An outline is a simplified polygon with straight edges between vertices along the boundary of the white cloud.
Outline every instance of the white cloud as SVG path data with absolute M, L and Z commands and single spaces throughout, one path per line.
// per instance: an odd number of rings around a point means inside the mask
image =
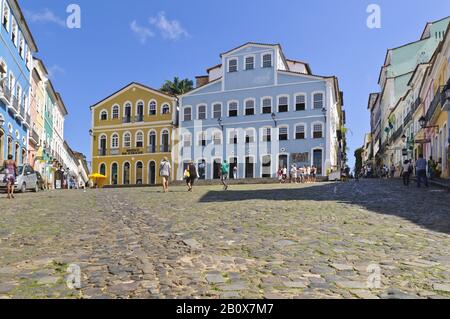
M 66 72 L 66 70 L 60 66 L 58 65 L 54 65 L 48 68 L 48 75 L 50 79 L 54 79 L 58 74 L 60 74 L 64 75 Z
M 189 35 L 187 31 L 182 27 L 179 21 L 175 20 L 168 20 L 166 17 L 165 12 L 160 12 L 157 17 L 151 17 L 149 20 L 152 25 L 159 29 L 163 37 L 163 38 L 171 40 L 177 40 L 183 37 L 188 37 Z
M 147 39 L 154 36 L 154 34 L 149 28 L 145 27 L 139 26 L 136 20 L 135 20 L 131 23 L 130 27 L 132 31 L 138 38 L 142 44 L 145 44 L 147 41 Z
M 25 11 L 25 13 L 27 17 L 31 22 L 40 23 L 54 23 L 62 27 L 66 27 L 66 21 L 63 19 L 59 17 L 53 12 L 47 8 L 46 8 L 41 11 L 42 12 Z

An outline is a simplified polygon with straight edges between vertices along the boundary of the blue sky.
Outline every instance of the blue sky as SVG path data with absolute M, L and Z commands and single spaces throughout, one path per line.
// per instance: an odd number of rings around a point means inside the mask
M 88 133 L 91 121 L 89 106 L 109 95 L 132 81 L 137 81 L 158 89 L 163 82 L 176 76 L 191 78 L 205 73 L 205 69 L 219 63 L 219 54 L 249 41 L 282 44 L 286 57 L 309 62 L 314 74 L 339 76 L 341 88 L 344 92 L 347 125 L 351 132 L 348 137 L 351 157 L 353 164 L 353 151 L 362 145 L 364 135 L 369 129 L 369 114 L 366 109 L 369 93 L 378 91 L 377 80 L 387 49 L 417 40 L 427 22 L 437 20 L 450 14 L 450 1 L 446 0 L 338 0 L 296 0 L 286 1 L 250 0 L 246 1 L 236 0 L 219 1 L 211 0 L 180 1 L 170 0 L 131 0 L 127 1 L 89 0 L 19 0 L 39 48 L 38 56 L 43 59 L 51 75 L 54 86 L 61 94 L 70 113 L 66 121 L 65 136 L 72 148 L 90 156 L 90 138 Z M 71 2 L 81 6 L 81 29 L 69 29 L 63 24 L 67 17 L 66 8 Z M 369 29 L 366 24 L 367 16 L 366 9 L 369 4 L 378 4 L 381 8 L 381 29 Z

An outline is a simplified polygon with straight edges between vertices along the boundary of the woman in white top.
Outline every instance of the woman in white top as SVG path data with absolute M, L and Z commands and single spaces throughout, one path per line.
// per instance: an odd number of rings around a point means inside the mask
M 162 179 L 163 185 L 163 189 L 164 193 L 167 193 L 169 190 L 169 180 L 171 173 L 171 165 L 167 157 L 164 157 L 160 164 L 160 176 Z

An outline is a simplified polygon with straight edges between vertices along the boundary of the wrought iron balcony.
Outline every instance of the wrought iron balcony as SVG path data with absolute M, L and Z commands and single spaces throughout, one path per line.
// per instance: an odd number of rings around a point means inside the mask
M 107 150 L 105 149 L 99 149 L 98 152 L 98 156 L 106 156 L 107 154 Z
M 413 111 L 411 110 L 407 115 L 404 120 L 403 125 L 406 126 L 412 119 Z
M 431 102 L 426 114 L 426 119 L 430 122 L 437 109 L 445 104 L 445 94 L 443 94 L 444 90 L 444 87 L 440 87 L 436 93 L 436 94 Z
M 154 154 L 152 153 L 156 153 L 156 145 L 149 145 L 147 148 L 147 153 Z
M 0 87 L 0 98 L 5 104 L 9 105 L 11 100 L 11 93 L 9 87 L 5 84 L 7 83 L 2 83 L 2 85 Z
M 167 153 L 171 152 L 171 146 L 169 145 L 161 145 L 160 148 L 160 152 L 163 153 Z
M 403 132 L 403 125 L 401 125 L 392 135 L 390 139 L 391 142 L 395 142 L 398 138 L 400 138 Z
M 131 119 L 131 115 L 130 117 L 125 117 L 123 118 L 123 122 L 124 124 L 131 123 L 132 123 Z
M 142 115 L 138 115 L 136 116 L 135 117 L 135 122 L 143 122 L 144 120 L 144 116 Z
M 33 142 L 34 140 L 34 142 L 37 146 L 39 143 L 39 135 L 33 128 L 31 131 L 30 138 Z

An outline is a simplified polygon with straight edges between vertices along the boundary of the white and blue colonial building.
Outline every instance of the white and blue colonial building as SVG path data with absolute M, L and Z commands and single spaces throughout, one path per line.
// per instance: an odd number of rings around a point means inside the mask
M 340 168 L 345 147 L 341 129 L 344 125 L 343 94 L 339 90 L 338 80 L 335 76 L 327 77 L 314 75 L 307 63 L 286 59 L 279 44 L 248 43 L 220 55 L 222 63 L 207 70 L 208 76 L 197 77 L 197 88 L 180 98 L 178 155 L 179 159 L 178 179 L 182 179 L 185 166 L 191 159 L 197 165 L 201 179 L 218 179 L 220 163 L 225 160 L 231 164 L 230 178 L 235 171 L 238 178 L 274 178 L 280 167 L 315 165 L 318 169 L 318 174 L 323 176 L 332 170 Z
M 6 159 L 9 154 L 13 155 L 15 160 L 20 164 L 26 162 L 27 150 L 28 132 L 31 124 L 29 111 L 30 95 L 30 71 L 32 68 L 32 54 L 38 51 L 30 31 L 26 23 L 22 12 L 16 0 L 0 0 L 0 15 L 1 19 L 0 34 L 0 138 L 0 160 Z

